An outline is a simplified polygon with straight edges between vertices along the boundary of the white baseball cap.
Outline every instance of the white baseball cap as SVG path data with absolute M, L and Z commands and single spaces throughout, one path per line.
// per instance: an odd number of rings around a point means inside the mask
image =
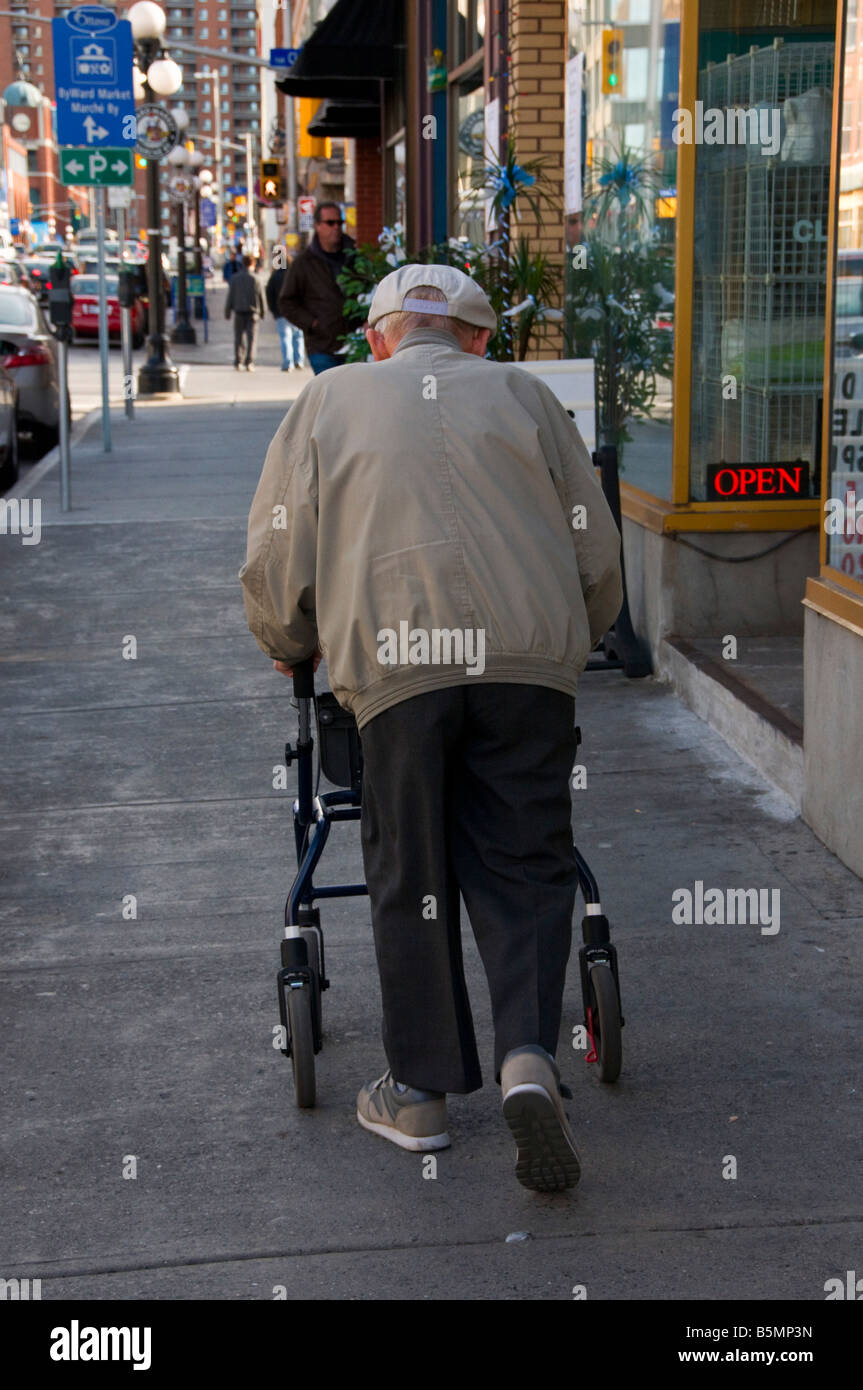
M 377 285 L 370 304 L 367 319 L 369 326 L 374 327 L 377 321 L 391 313 L 403 311 L 437 315 L 456 318 L 472 325 L 494 331 L 497 327 L 497 317 L 487 297 L 476 281 L 454 267 L 439 265 L 407 264 L 385 276 Z M 423 285 L 438 288 L 446 297 L 446 302 L 431 301 L 411 295 L 412 290 Z

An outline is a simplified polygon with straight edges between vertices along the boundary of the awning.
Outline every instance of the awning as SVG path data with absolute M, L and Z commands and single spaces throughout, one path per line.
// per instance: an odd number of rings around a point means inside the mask
M 293 96 L 352 97 L 361 100 L 375 100 L 378 96 L 378 81 L 393 79 L 396 68 L 396 50 L 400 42 L 404 6 L 397 0 L 339 0 L 313 31 L 288 74 L 277 80 L 276 85 L 280 91 Z
M 380 104 L 373 101 L 358 101 L 328 98 L 323 101 L 308 124 L 308 135 L 319 137 L 361 138 L 365 136 L 377 136 L 380 132 Z

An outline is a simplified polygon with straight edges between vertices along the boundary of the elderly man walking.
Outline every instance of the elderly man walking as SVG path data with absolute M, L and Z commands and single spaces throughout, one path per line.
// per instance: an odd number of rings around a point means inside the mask
M 305 387 L 270 445 L 250 515 L 247 560 L 241 572 L 250 629 L 282 673 L 321 649 L 336 698 L 356 715 L 363 743 L 362 844 L 381 987 L 386 1071 L 359 1091 L 356 1114 L 362 1127 L 411 1151 L 447 1147 L 446 1094 L 472 1092 L 483 1084 L 462 962 L 459 898 L 463 896 L 487 977 L 495 1031 L 494 1072 L 517 1148 L 516 1177 L 527 1187 L 545 1191 L 574 1186 L 581 1168 L 555 1065 L 576 888 L 569 777 L 575 759 L 574 696 L 588 653 L 616 618 L 621 605 L 620 538 L 578 430 L 549 387 L 517 366 L 484 359 L 496 315 L 476 283 L 452 267 L 407 265 L 387 276 L 374 291 L 366 335 L 375 361 L 331 370 Z
M 257 323 L 265 314 L 264 298 L 260 283 L 251 270 L 252 258 L 245 254 L 242 258 L 242 268 L 236 271 L 230 279 L 225 307 L 225 318 L 234 315 L 234 340 L 235 370 L 254 371 L 254 357 Z

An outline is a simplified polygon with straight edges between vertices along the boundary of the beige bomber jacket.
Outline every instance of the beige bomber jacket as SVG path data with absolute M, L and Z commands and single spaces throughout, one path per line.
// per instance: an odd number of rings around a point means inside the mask
M 249 516 L 246 562 L 240 571 L 249 626 L 260 647 L 271 657 L 293 663 L 312 655 L 318 641 L 327 660 L 331 688 L 341 705 L 352 710 L 360 726 L 397 702 L 442 686 L 487 681 L 545 685 L 573 695 L 590 650 L 617 617 L 622 603 L 620 537 L 575 423 L 545 384 L 517 367 L 466 354 L 444 329 L 419 329 L 406 334 L 389 360 L 332 368 L 311 381 L 292 405 L 269 448 Z

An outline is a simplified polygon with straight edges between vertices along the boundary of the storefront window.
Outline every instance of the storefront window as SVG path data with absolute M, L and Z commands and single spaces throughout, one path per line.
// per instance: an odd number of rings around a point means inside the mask
M 481 67 L 475 74 L 452 84 L 451 95 L 456 143 L 454 154 L 455 167 L 454 234 L 466 238 L 472 242 L 481 243 L 485 237 L 485 217 L 482 190 L 474 186 L 474 180 L 481 177 L 484 164 L 484 93 Z
M 403 129 L 389 142 L 387 152 L 387 174 L 386 181 L 388 201 L 387 220 L 389 226 L 399 221 L 404 227 L 406 219 L 406 153 L 405 134 Z
M 836 269 L 833 330 L 833 399 L 831 403 L 830 466 L 827 491 L 830 502 L 825 523 L 828 532 L 828 565 L 863 583 L 863 536 L 858 529 L 858 513 L 863 518 L 863 133 L 858 119 L 842 131 L 839 168 Z M 847 0 L 842 92 L 844 105 L 857 111 L 863 94 L 863 67 L 856 41 L 862 0 Z
M 564 356 L 594 359 L 597 378 L 598 423 L 606 440 L 617 444 L 623 479 L 661 498 L 670 498 L 672 473 L 672 372 L 674 329 L 674 276 L 677 218 L 677 148 L 673 140 L 672 113 L 679 101 L 681 0 L 568 0 L 568 60 L 566 72 L 565 181 L 566 244 Z
M 820 492 L 820 402 L 823 392 L 830 145 L 835 39 L 835 0 L 815 0 L 800 6 L 793 0 L 754 0 L 748 6 L 703 0 L 700 7 L 697 102 L 677 138 L 696 144 L 693 257 L 690 452 L 690 493 L 692 500 L 764 502 L 814 497 Z
M 457 0 L 457 4 L 453 8 L 453 35 L 451 68 L 458 67 L 469 59 L 482 48 L 485 34 L 485 0 Z

